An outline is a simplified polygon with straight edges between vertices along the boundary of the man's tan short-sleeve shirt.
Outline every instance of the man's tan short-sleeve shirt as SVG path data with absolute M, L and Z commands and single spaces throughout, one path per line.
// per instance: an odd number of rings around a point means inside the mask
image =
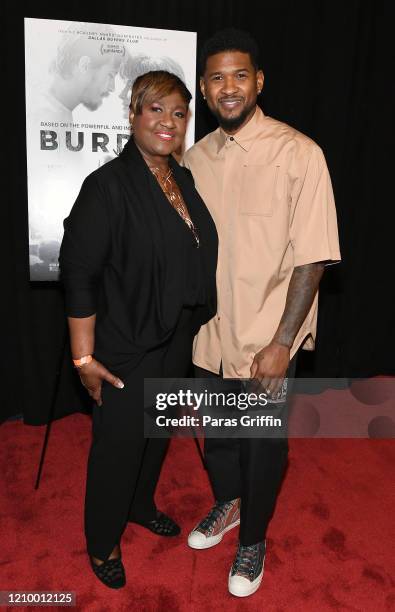
M 316 143 L 290 126 L 266 116 L 258 107 L 252 119 L 234 136 L 229 136 L 220 128 L 209 134 L 187 151 L 184 157 L 184 165 L 192 171 L 196 186 L 212 215 L 218 231 L 219 245 L 217 274 L 218 314 L 202 327 L 195 339 L 193 359 L 195 364 L 218 374 L 222 362 L 224 377 L 249 377 L 251 364 L 255 354 L 270 342 L 277 329 L 284 310 L 289 283 L 294 267 L 320 261 L 340 261 L 335 204 L 330 178 L 323 153 Z M 291 357 L 301 345 L 309 349 L 314 348 L 317 317 L 318 295 L 313 304 L 292 346 Z

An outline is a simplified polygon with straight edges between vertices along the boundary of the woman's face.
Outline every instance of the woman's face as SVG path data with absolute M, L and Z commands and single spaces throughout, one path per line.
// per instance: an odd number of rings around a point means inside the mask
M 188 108 L 186 102 L 178 91 L 143 105 L 141 114 L 137 115 L 130 113 L 130 121 L 133 127 L 133 133 L 135 142 L 145 156 L 149 158 L 154 158 L 160 156 L 167 156 L 177 150 L 183 143 L 185 136 L 187 124 L 187 116 Z

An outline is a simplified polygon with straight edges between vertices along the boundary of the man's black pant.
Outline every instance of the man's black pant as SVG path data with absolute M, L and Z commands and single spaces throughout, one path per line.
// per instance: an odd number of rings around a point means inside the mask
M 251 545 L 261 541 L 265 538 L 267 527 L 273 513 L 277 497 L 287 465 L 288 457 L 288 441 L 286 437 L 248 438 L 205 438 L 204 448 L 206 465 L 213 491 L 216 500 L 222 502 L 237 498 L 241 498 L 240 541 L 244 545 Z M 217 375 L 197 367 L 195 371 L 197 378 L 216 377 Z M 296 356 L 291 361 L 286 377 L 294 378 L 296 365 Z M 282 410 L 285 419 L 287 411 L 285 404 Z

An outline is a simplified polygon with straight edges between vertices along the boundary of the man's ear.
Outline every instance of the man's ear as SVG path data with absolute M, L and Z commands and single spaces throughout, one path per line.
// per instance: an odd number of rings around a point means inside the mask
M 133 111 L 131 110 L 130 109 L 129 116 L 129 123 L 132 128 L 133 122 L 133 120 L 135 115 Z
M 204 99 L 206 99 L 205 92 L 205 85 L 204 78 L 202 77 L 200 77 L 200 90 Z
M 262 70 L 258 70 L 256 74 L 257 91 L 258 95 L 260 94 L 263 89 L 264 81 L 264 75 Z
M 82 56 L 79 61 L 78 64 L 78 68 L 81 73 L 86 73 L 90 67 L 91 61 L 91 59 L 87 56 Z

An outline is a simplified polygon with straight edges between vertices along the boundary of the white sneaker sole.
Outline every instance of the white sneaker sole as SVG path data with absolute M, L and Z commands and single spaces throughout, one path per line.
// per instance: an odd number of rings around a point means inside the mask
M 229 525 L 220 533 L 215 536 L 210 537 L 205 539 L 201 544 L 195 544 L 191 543 L 188 537 L 188 546 L 194 549 L 200 550 L 210 548 L 216 545 L 221 542 L 225 533 L 226 533 L 235 527 L 240 524 L 240 519 L 238 519 Z M 194 532 L 193 530 L 189 535 L 191 536 Z
M 246 597 L 251 595 L 255 593 L 259 588 L 261 584 L 263 578 L 264 568 L 264 561 L 262 570 L 259 576 L 251 583 L 246 579 L 244 579 L 246 584 L 247 585 L 237 588 L 232 587 L 231 575 L 229 573 L 228 588 L 229 592 L 233 595 L 237 597 Z

